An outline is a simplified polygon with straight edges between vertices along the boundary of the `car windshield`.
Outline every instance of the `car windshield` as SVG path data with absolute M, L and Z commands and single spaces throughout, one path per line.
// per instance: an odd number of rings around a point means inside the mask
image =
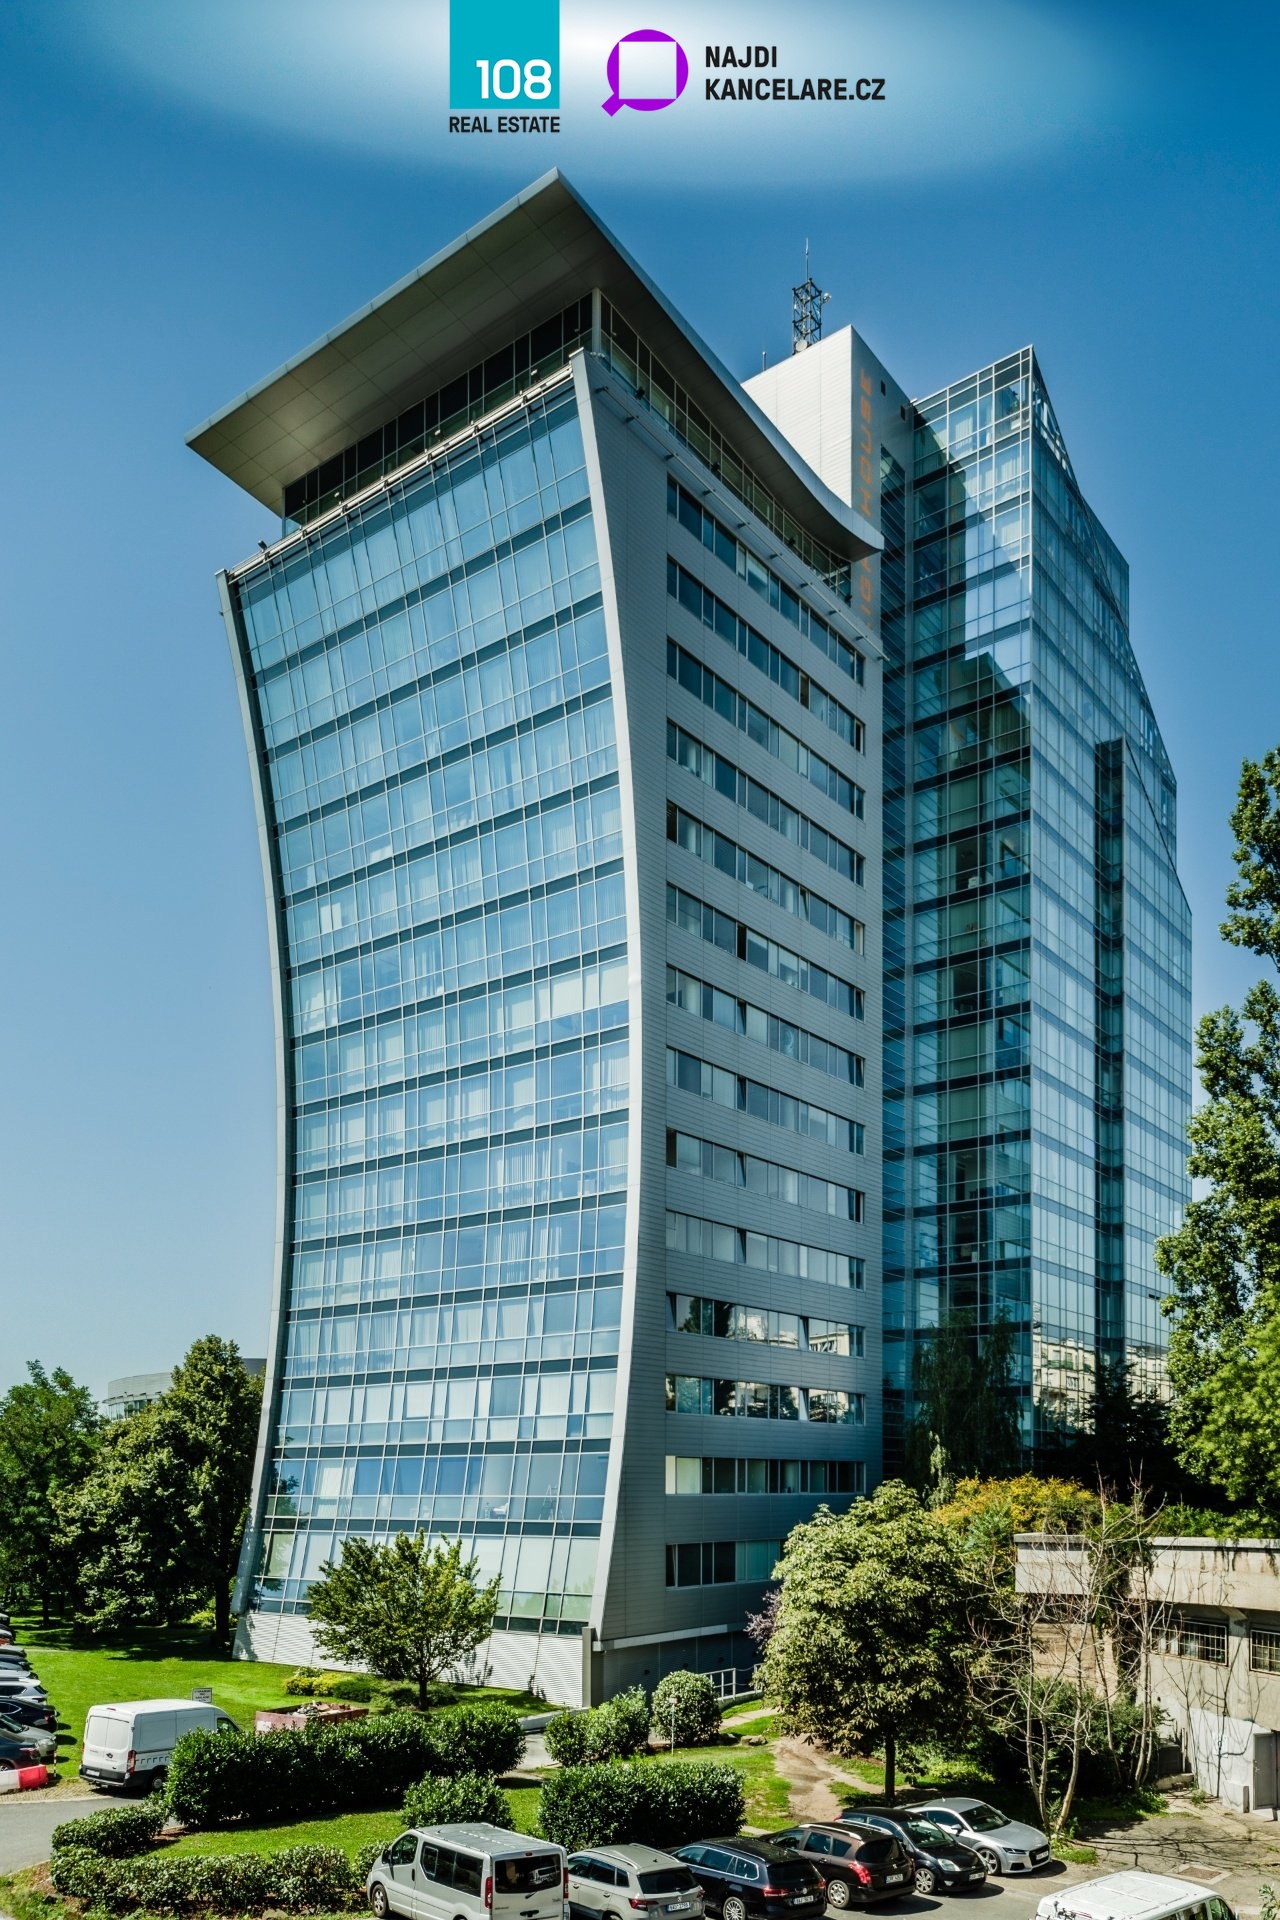
M 653 1895 L 691 1892 L 695 1886 L 693 1877 L 686 1867 L 672 1867 L 639 1873 L 639 1886 L 642 1893 Z
M 903 1820 L 903 1827 L 912 1840 L 931 1849 L 941 1844 L 948 1844 L 948 1837 L 942 1829 L 927 1819 Z
M 978 1803 L 964 1811 L 962 1816 L 966 1824 L 975 1832 L 990 1832 L 997 1828 L 1010 1824 L 1007 1818 L 1003 1813 L 986 1803 Z

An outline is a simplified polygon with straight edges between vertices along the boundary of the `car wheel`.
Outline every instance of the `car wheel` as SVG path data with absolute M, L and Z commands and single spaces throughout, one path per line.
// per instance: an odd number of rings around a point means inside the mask
M 369 1901 L 370 1909 L 376 1920 L 386 1920 L 391 1911 L 390 1905 L 385 1886 L 380 1882 L 375 1882 L 369 1893 Z
M 925 1865 L 921 1865 L 916 1868 L 914 1876 L 914 1886 L 917 1893 L 927 1896 L 935 1892 L 937 1881 L 937 1877 L 933 1869 Z
M 745 1903 L 740 1897 L 731 1895 L 722 1902 L 722 1920 L 747 1920 L 747 1911 Z
M 990 1874 L 1001 1874 L 1003 1864 L 1001 1857 L 990 1848 L 978 1847 L 977 1852 L 987 1870 Z
M 850 1905 L 851 1890 L 848 1882 L 842 1878 L 834 1877 L 829 1880 L 827 1890 L 827 1901 L 831 1907 L 840 1910 L 846 1909 Z
M 157 1792 L 164 1788 L 167 1781 L 168 1768 L 162 1767 L 153 1771 L 150 1777 L 149 1792 Z

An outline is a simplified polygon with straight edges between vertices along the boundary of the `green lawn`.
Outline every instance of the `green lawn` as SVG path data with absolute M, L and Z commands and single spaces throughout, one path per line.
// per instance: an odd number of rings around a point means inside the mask
M 312 1843 L 340 1846 L 353 1858 L 360 1848 L 375 1841 L 389 1841 L 404 1828 L 398 1809 L 342 1814 L 272 1826 L 231 1828 L 185 1834 L 160 1850 L 180 1855 L 243 1852 L 267 1853 L 281 1847 Z M 538 1788 L 507 1790 L 516 1831 L 536 1833 Z
M 252 1731 L 255 1710 L 300 1704 L 286 1698 L 283 1685 L 295 1668 L 291 1665 L 238 1660 L 211 1650 L 207 1634 L 181 1629 L 141 1629 L 129 1642 L 111 1646 L 74 1644 L 69 1628 L 42 1629 L 36 1621 L 19 1622 L 19 1636 L 65 1728 L 60 1736 L 59 1767 L 64 1777 L 74 1776 L 79 1765 L 86 1714 L 93 1705 L 160 1697 L 189 1698 L 194 1687 L 212 1687 L 214 1702 L 247 1731 Z M 506 1699 L 520 1712 L 541 1711 L 546 1705 L 525 1693 L 492 1688 L 459 1688 L 464 1699 Z

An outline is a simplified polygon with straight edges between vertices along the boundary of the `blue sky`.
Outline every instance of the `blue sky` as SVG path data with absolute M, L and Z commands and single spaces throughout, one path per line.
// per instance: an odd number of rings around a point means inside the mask
M 667 18 L 565 0 L 563 137 L 451 140 L 444 130 L 444 0 L 292 0 L 198 8 L 186 0 L 24 0 L 0 25 L 3 461 L 3 1009 L 0 1391 L 34 1358 L 67 1365 L 98 1392 L 111 1375 L 166 1366 L 207 1329 L 264 1351 L 274 1235 L 275 1102 L 264 915 L 244 750 L 212 576 L 273 530 L 264 512 L 184 449 L 184 433 L 536 175 L 558 162 L 730 366 L 744 375 L 787 349 L 790 295 L 809 238 L 831 325 L 855 323 L 912 391 L 923 393 L 1029 340 L 1035 343 L 1084 488 L 1132 565 L 1133 640 L 1180 780 L 1181 868 L 1196 919 L 1196 1009 L 1238 997 L 1257 968 L 1216 938 L 1231 846 L 1226 821 L 1241 758 L 1280 742 L 1272 579 L 1278 163 L 1272 98 L 1276 34 L 1272 9 L 1038 4 L 977 0 L 790 6 L 685 4 L 672 17 L 700 84 L 704 40 L 777 42 L 780 72 L 885 74 L 886 102 L 840 119 L 813 109 L 716 109 L 691 95 L 667 114 L 602 116 L 604 54 L 620 34 Z

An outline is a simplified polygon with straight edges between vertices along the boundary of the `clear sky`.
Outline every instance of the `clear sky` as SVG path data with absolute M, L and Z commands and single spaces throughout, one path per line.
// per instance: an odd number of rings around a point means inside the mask
M 210 1329 L 264 1352 L 274 1238 L 275 1095 L 264 911 L 244 746 L 212 576 L 274 530 L 264 512 L 184 449 L 183 434 L 551 165 L 559 164 L 729 365 L 744 376 L 788 349 L 790 296 L 809 239 L 831 326 L 853 321 L 911 391 L 922 394 L 1030 340 L 1035 343 L 1082 485 L 1132 566 L 1133 639 L 1180 782 L 1181 869 L 1196 919 L 1196 1009 L 1239 996 L 1256 967 L 1216 938 L 1229 862 L 1228 812 L 1241 758 L 1280 742 L 1274 574 L 1278 161 L 1275 8 L 1013 0 L 795 0 L 787 9 L 686 0 L 670 12 L 564 0 L 562 136 L 466 139 L 446 134 L 446 0 L 58 0 L 16 0 L 0 19 L 0 368 L 4 425 L 0 871 L 6 908 L 0 958 L 0 1391 L 34 1358 L 65 1365 L 99 1393 L 111 1375 L 165 1367 Z M 715 106 L 700 99 L 703 43 L 777 43 L 780 72 L 885 76 L 885 102 L 858 109 Z M 613 39 L 641 25 L 669 27 L 691 51 L 691 93 L 665 114 L 600 114 Z

